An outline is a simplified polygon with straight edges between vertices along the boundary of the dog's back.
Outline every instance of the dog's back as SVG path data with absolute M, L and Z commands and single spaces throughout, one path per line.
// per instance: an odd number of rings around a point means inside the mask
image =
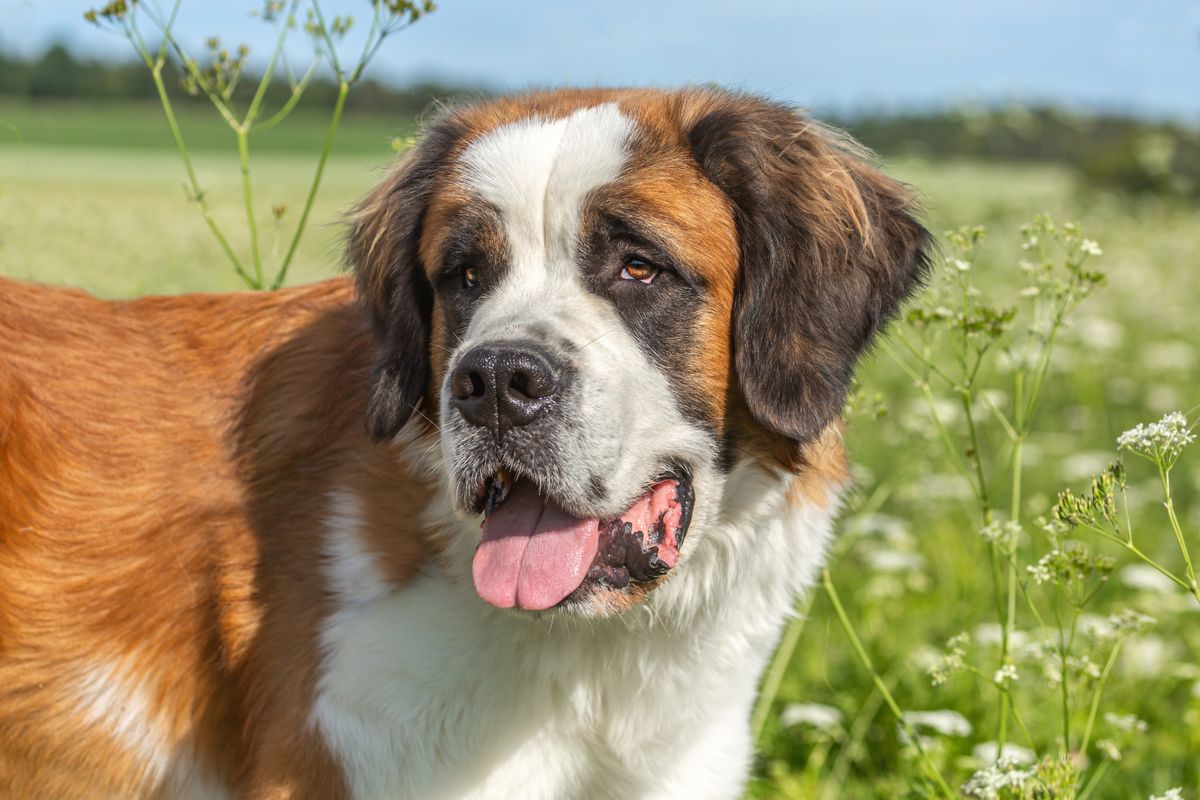
M 197 770 L 226 786 L 242 766 L 219 755 L 237 752 L 248 721 L 244 697 L 255 677 L 265 614 L 273 613 L 257 570 L 265 551 L 279 548 L 273 526 L 313 510 L 292 508 L 307 488 L 263 477 L 291 460 L 318 464 L 333 458 L 334 441 L 361 427 L 361 407 L 353 406 L 370 348 L 344 280 L 270 294 L 200 295 L 107 303 L 78 292 L 0 280 L 0 793 L 7 797 L 126 796 L 185 782 L 194 788 Z M 293 553 L 305 554 L 303 529 L 297 529 Z M 254 492 L 255 474 L 270 491 Z

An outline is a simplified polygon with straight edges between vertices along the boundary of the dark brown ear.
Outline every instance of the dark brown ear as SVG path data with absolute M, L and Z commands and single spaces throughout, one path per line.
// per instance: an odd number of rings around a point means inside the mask
M 733 318 L 734 359 L 737 378 L 752 418 L 769 431 L 796 442 L 812 441 L 840 412 L 857 359 L 927 271 L 929 234 L 915 218 L 914 202 L 904 187 L 863 162 L 837 135 L 781 105 L 730 95 L 714 96 L 689 130 L 690 144 L 704 172 L 732 199 L 740 238 L 741 265 Z
M 353 213 L 352 229 L 347 242 L 347 259 L 354 271 L 361 298 L 368 308 L 377 340 L 378 356 L 372 372 L 366 422 L 370 437 L 376 442 L 398 434 L 424 396 L 429 378 L 429 346 L 433 293 L 419 260 L 419 245 L 423 222 L 434 181 L 463 132 L 451 118 L 431 125 L 416 148 L 405 156 L 389 176 L 360 202 Z

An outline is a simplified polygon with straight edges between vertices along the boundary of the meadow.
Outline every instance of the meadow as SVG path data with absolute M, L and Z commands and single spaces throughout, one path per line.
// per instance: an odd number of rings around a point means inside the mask
M 850 411 L 847 437 L 856 479 L 843 513 L 827 592 L 820 587 L 798 605 L 802 618 L 789 629 L 788 656 L 769 677 L 751 797 L 850 798 L 946 796 L 934 773 L 954 792 L 979 797 L 1150 797 L 1181 786 L 1183 797 L 1200 798 L 1200 601 L 1116 543 L 1048 523 L 1061 490 L 1088 491 L 1093 476 L 1121 456 L 1125 467 L 1125 512 L 1142 553 L 1179 575 L 1184 569 L 1155 466 L 1116 445 L 1122 432 L 1177 410 L 1195 420 L 1200 399 L 1200 341 L 1195 308 L 1200 295 L 1200 207 L 1179 200 L 1105 193 L 1083 187 L 1066 167 L 904 158 L 883 165 L 920 191 L 933 232 L 984 225 L 987 235 L 961 250 L 944 237 L 932 294 L 918 304 L 933 316 L 911 315 L 865 363 Z M 183 170 L 153 106 L 1 102 L 0 108 L 0 274 L 78 287 L 106 297 L 241 288 L 183 188 Z M 339 274 L 343 214 L 378 178 L 413 121 L 347 117 L 289 282 L 307 282 Z M 311 177 L 321 134 L 317 119 L 299 117 L 286 134 L 262 140 L 253 162 L 264 247 L 281 246 Z M 237 234 L 243 208 L 231 135 L 199 113 L 182 119 L 215 217 Z M 1073 308 L 1047 349 L 1044 328 L 1024 336 L 1053 287 L 1040 274 L 1040 265 L 1085 259 L 1084 269 L 1104 273 L 1106 280 Z M 1186 449 L 1171 473 L 1172 501 L 1185 541 L 1200 548 L 1200 443 Z M 991 332 L 958 340 L 953 325 L 936 331 L 937 299 L 948 292 L 963 307 L 1017 308 Z M 1017 357 L 1026 339 L 1046 355 L 1039 395 L 1016 448 L 1002 423 L 1025 408 Z M 917 355 L 950 372 L 962 348 L 992 342 L 965 403 L 951 382 L 939 382 Z M 1075 552 L 1075 541 L 1087 546 L 1086 560 L 1040 581 L 1039 560 L 1051 552 Z M 1006 738 L 1010 780 L 971 781 L 993 763 L 999 736 Z M 879 679 L 866 670 L 831 601 L 837 596 Z M 1081 229 L 1020 228 L 1040 214 L 1081 224 Z M 1054 793 L 1052 770 L 1070 764 L 1070 789 Z M 999 546 L 984 518 L 1012 533 Z M 888 705 L 891 698 L 909 718 L 902 730 Z M 1040 249 L 1057 236 L 1066 255 Z

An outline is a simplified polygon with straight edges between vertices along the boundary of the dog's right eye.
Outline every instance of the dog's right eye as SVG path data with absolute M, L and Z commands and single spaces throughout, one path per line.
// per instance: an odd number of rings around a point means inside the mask
M 473 289 L 478 287 L 479 283 L 478 269 L 474 266 L 465 266 L 460 269 L 460 274 L 463 288 Z
M 652 284 L 661 272 L 661 268 L 643 259 L 636 257 L 630 257 L 625 260 L 620 276 L 623 280 L 640 282 L 647 285 Z

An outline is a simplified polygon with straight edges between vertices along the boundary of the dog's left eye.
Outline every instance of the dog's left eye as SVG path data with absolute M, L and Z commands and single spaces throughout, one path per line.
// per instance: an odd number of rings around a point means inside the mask
M 648 285 L 652 283 L 662 270 L 653 264 L 637 257 L 630 257 L 625 260 L 621 273 L 621 279 L 640 282 Z
M 461 268 L 460 275 L 463 287 L 469 289 L 477 288 L 479 284 L 479 278 L 478 269 L 473 266 L 466 266 Z

